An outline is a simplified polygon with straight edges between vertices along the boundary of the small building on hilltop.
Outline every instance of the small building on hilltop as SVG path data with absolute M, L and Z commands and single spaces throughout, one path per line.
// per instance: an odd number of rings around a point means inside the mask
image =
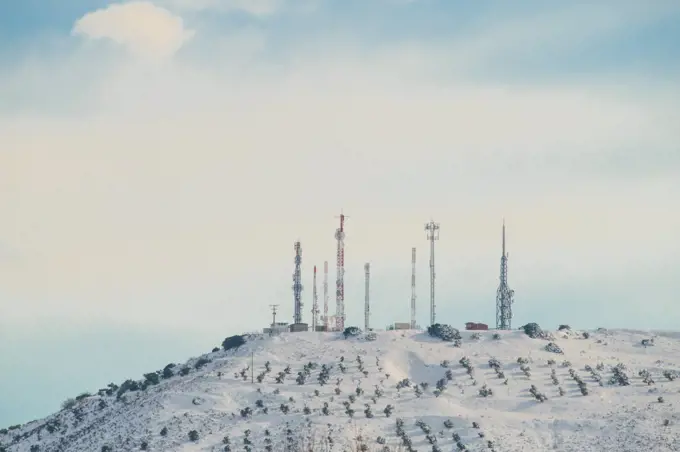
M 309 331 L 309 327 L 307 323 L 295 323 L 290 325 L 290 332 L 305 332 Z
M 397 330 L 407 330 L 411 328 L 411 327 L 410 323 L 404 322 L 395 322 L 394 325 L 394 329 Z
M 290 326 L 288 323 L 284 322 L 276 322 L 276 323 L 267 328 L 263 328 L 263 333 L 266 334 L 273 335 L 291 331 L 290 330 Z
M 465 325 L 465 329 L 468 330 L 488 330 L 489 328 L 487 324 L 481 323 L 471 322 L 467 322 Z

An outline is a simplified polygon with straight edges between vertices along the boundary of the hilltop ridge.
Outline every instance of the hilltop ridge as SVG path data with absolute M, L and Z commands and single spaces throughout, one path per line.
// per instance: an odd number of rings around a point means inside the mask
M 130 380 L 68 402 L 64 409 L 44 419 L 11 429 L 0 429 L 0 451 L 14 452 L 172 451 L 244 451 L 325 450 L 510 451 L 565 451 L 680 450 L 677 407 L 680 399 L 680 333 L 621 330 L 583 332 L 565 328 L 533 339 L 522 331 L 458 332 L 460 340 L 444 341 L 420 330 L 378 331 L 345 339 L 341 333 L 285 333 L 275 336 L 256 335 L 236 336 L 223 348 L 146 375 L 139 381 Z

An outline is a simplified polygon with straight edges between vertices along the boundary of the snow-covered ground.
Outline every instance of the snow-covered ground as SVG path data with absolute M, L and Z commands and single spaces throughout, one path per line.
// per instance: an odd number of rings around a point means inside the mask
M 205 354 L 211 362 L 195 370 L 196 357 L 188 361 L 189 374 L 167 378 L 143 390 L 126 392 L 122 397 L 93 395 L 49 417 L 0 434 L 0 450 L 84 452 L 145 450 L 156 451 L 224 451 L 224 437 L 228 435 L 231 451 L 285 451 L 287 442 L 314 444 L 293 449 L 318 451 L 333 450 L 409 450 L 397 434 L 397 419 L 403 419 L 402 435 L 411 439 L 413 450 L 530 451 L 680 451 L 680 379 L 670 380 L 680 369 L 680 333 L 662 332 L 654 334 L 632 330 L 592 331 L 587 339 L 578 331 L 552 331 L 562 354 L 545 351 L 548 340 L 530 338 L 521 331 L 480 333 L 478 340 L 464 330 L 460 348 L 417 331 L 378 331 L 376 341 L 366 341 L 362 336 L 345 340 L 340 333 L 286 333 L 276 337 L 254 336 L 238 349 Z M 630 384 L 625 386 L 611 381 L 618 364 L 626 366 L 618 373 L 628 375 Z M 295 381 L 307 363 L 315 363 L 302 385 Z M 323 365 L 331 366 L 326 385 L 317 381 Z M 274 379 L 289 366 L 290 373 L 279 384 Z M 447 387 L 436 397 L 436 385 L 441 380 Z M 469 357 L 471 376 L 459 360 Z M 537 393 L 548 397 L 542 402 L 530 392 L 533 384 Z M 270 369 L 259 384 L 256 377 L 265 371 L 267 361 Z M 410 386 L 397 389 L 398 382 L 409 378 Z M 479 391 L 486 386 L 493 394 L 483 398 Z M 644 347 L 641 341 L 654 337 L 653 346 Z M 488 364 L 493 357 L 501 364 L 498 370 Z M 584 382 L 588 395 L 583 395 L 577 380 Z M 395 408 L 389 417 L 383 412 L 389 404 Z M 244 445 L 245 431 L 252 443 L 249 448 Z M 192 442 L 188 432 L 195 430 L 198 438 Z M 176 375 L 185 363 L 171 369 Z M 355 411 L 350 418 L 345 404 Z

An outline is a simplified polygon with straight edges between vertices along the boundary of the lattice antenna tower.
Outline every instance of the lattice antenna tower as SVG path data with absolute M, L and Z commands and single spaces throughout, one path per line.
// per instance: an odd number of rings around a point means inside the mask
M 412 264 L 411 287 L 411 320 L 410 325 L 411 329 L 416 329 L 416 249 L 414 246 L 412 249 Z
M 298 241 L 294 243 L 295 255 L 295 269 L 293 275 L 293 287 L 292 285 L 294 296 L 294 324 L 302 323 L 302 309 L 303 305 L 301 296 L 303 288 L 301 281 L 301 268 L 302 250 L 300 242 Z
M 329 330 L 328 303 L 329 302 L 328 291 L 328 263 L 326 260 L 324 263 L 324 272 L 323 287 L 324 307 L 323 316 L 325 331 Z
M 503 330 L 511 330 L 512 306 L 514 302 L 514 291 L 509 288 L 508 283 L 508 259 L 509 255 L 506 251 L 505 242 L 505 222 L 503 219 L 502 234 L 502 253 L 500 271 L 500 280 L 496 298 L 496 328 Z
M 365 278 L 365 321 L 364 330 L 367 331 L 369 330 L 370 318 L 370 264 L 366 263 L 364 266 Z
M 340 219 L 340 227 L 336 230 L 335 237 L 337 241 L 336 269 L 337 273 L 336 280 L 336 331 L 344 331 L 345 317 L 344 294 L 344 241 L 345 237 L 344 222 L 347 217 L 341 212 Z
M 436 305 L 435 300 L 435 241 L 439 239 L 439 224 L 431 220 L 430 222 L 425 225 L 425 229 L 427 232 L 427 238 L 430 242 L 430 315 L 430 325 L 434 325 L 436 317 L 435 312 Z
M 276 319 L 277 309 L 279 305 L 277 304 L 271 304 L 273 305 L 269 305 L 272 310 L 272 327 L 273 329 L 276 325 Z
M 319 312 L 317 292 L 317 269 L 316 264 L 313 268 L 313 284 L 312 295 L 313 299 L 312 312 L 312 331 L 317 331 Z

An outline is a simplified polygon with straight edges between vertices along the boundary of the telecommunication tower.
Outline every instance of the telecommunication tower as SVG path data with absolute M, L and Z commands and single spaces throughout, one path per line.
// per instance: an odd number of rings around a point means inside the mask
M 313 268 L 313 285 L 312 294 L 313 298 L 312 315 L 312 331 L 317 331 L 319 310 L 318 306 L 317 289 L 317 269 L 316 264 Z
M 411 295 L 411 329 L 416 329 L 416 249 L 414 246 L 412 249 L 412 264 L 411 287 L 412 290 Z
M 293 287 L 292 285 L 294 296 L 294 324 L 302 323 L 302 307 L 303 305 L 301 296 L 303 288 L 301 281 L 301 265 L 302 251 L 300 242 L 298 241 L 294 243 L 295 255 L 295 269 L 293 275 Z
M 323 286 L 324 308 L 324 312 L 323 316 L 325 331 L 329 330 L 328 306 L 329 297 L 328 296 L 328 263 L 326 260 L 324 263 L 324 273 Z
M 435 241 L 439 239 L 439 224 L 431 220 L 428 224 L 424 225 L 427 232 L 427 238 L 430 242 L 430 325 L 434 325 L 436 316 L 435 315 L 435 247 L 434 245 Z
M 512 305 L 514 302 L 514 291 L 509 288 L 507 280 L 508 265 L 507 263 L 509 254 L 506 253 L 505 248 L 505 223 L 503 220 L 502 235 L 502 252 L 500 272 L 500 282 L 497 290 L 496 303 L 496 328 L 503 330 L 511 330 L 512 309 Z
M 369 292 L 370 286 L 370 264 L 366 263 L 364 266 L 365 276 L 365 323 L 364 330 L 367 331 L 369 330 L 370 304 L 370 290 Z
M 345 316 L 344 295 L 344 240 L 345 236 L 344 225 L 345 215 L 341 213 L 340 217 L 340 227 L 336 230 L 335 237 L 337 241 L 337 248 L 336 263 L 337 267 L 336 288 L 336 331 L 344 331 Z
M 276 324 L 276 319 L 277 309 L 279 305 L 277 304 L 272 304 L 274 305 L 269 305 L 272 310 L 273 319 L 272 320 L 272 328 L 275 328 Z

